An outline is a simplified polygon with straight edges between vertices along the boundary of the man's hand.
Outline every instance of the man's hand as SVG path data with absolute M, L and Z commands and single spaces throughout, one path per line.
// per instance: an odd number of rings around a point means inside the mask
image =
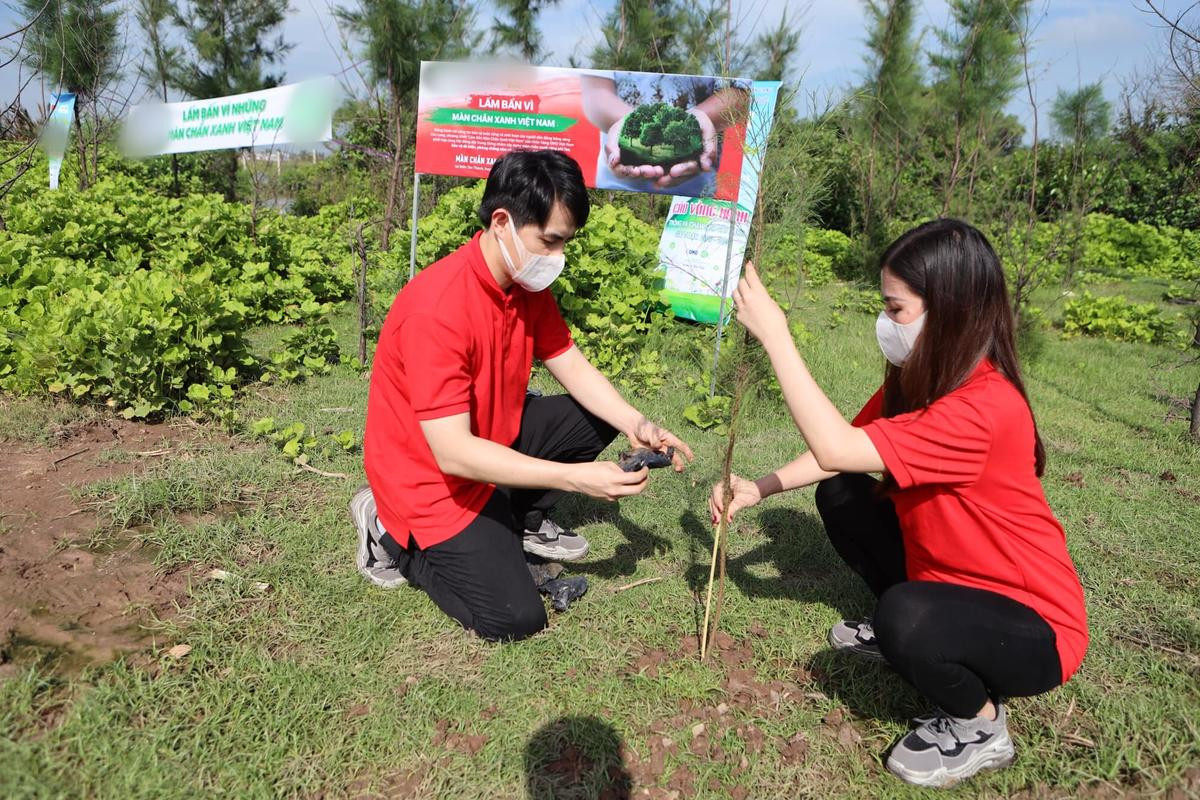
M 606 461 L 566 465 L 570 470 L 567 479 L 572 490 L 602 500 L 613 501 L 623 497 L 639 494 L 647 487 L 648 468 L 643 468 L 635 472 L 624 472 L 614 463 Z
M 675 472 L 682 472 L 685 467 L 685 457 L 688 462 L 693 460 L 694 456 L 689 446 L 668 430 L 657 425 L 643 416 L 636 424 L 634 428 L 625 434 L 634 448 L 641 447 L 660 452 L 664 451 L 669 447 L 674 447 L 675 451 L 672 461 Z
M 731 522 L 736 512 L 744 508 L 749 508 L 761 501 L 762 497 L 756 483 L 731 474 L 730 480 L 733 490 L 732 496 L 726 516 L 726 521 Z M 710 518 L 714 527 L 720 523 L 725 490 L 724 482 L 719 482 L 714 485 L 709 501 Z

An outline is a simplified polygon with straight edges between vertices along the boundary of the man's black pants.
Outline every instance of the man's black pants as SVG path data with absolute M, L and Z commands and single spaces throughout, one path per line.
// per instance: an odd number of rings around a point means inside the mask
M 423 590 L 448 616 L 488 640 L 519 640 L 535 634 L 547 625 L 546 611 L 528 569 L 521 536 L 525 528 L 537 530 L 544 515 L 564 493 L 560 491 L 497 488 L 479 514 L 464 530 L 445 541 L 427 548 L 402 547 L 387 533 L 380 541 L 400 564 L 406 579 Z M 512 447 L 529 456 L 564 463 L 592 462 L 616 436 L 616 430 L 586 410 L 567 394 L 548 397 L 527 397 L 518 438 Z
M 847 564 L 860 575 L 878 599 L 872 622 L 880 651 L 897 672 L 943 710 L 957 717 L 974 717 L 990 698 L 1037 695 L 1059 686 L 1062 679 L 1055 632 L 1041 616 L 1030 607 L 995 592 L 946 583 L 906 580 L 902 535 L 892 500 L 877 495 L 878 481 L 866 475 L 845 473 L 821 482 L 816 491 L 817 506 L 833 547 Z

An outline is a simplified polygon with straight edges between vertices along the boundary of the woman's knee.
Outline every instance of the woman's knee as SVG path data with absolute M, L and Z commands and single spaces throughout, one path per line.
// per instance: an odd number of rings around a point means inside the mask
M 839 508 L 869 502 L 873 499 L 873 487 L 876 481 L 867 475 L 852 473 L 842 473 L 821 481 L 817 485 L 815 492 L 815 500 L 818 510 L 823 516 Z
M 877 603 L 872 620 L 876 640 L 883 654 L 894 663 L 902 659 L 923 658 L 933 655 L 926 652 L 929 618 L 923 611 L 923 603 L 920 597 L 920 584 L 915 582 L 903 582 L 892 586 L 882 593 Z

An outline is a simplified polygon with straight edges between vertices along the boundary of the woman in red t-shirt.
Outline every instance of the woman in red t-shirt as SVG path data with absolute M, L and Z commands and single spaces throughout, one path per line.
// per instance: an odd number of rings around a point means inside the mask
M 892 748 L 887 767 L 911 784 L 938 786 L 961 780 L 984 768 L 1008 765 L 1015 752 L 1007 732 L 1004 697 L 1037 695 L 1061 685 L 1078 669 L 1088 642 L 1081 584 L 1067 550 L 1063 530 L 1048 506 L 1039 481 L 1046 458 L 1022 382 L 1014 345 L 1013 320 L 1002 267 L 987 238 L 967 223 L 941 218 L 904 233 L 882 256 L 881 280 L 884 308 L 876 322 L 877 339 L 888 362 L 883 385 L 851 423 L 844 419 L 813 380 L 792 340 L 785 315 L 771 299 L 750 263 L 734 295 L 739 320 L 765 347 L 795 423 L 809 446 L 808 453 L 755 482 L 732 476 L 733 496 L 725 512 L 722 485 L 714 487 L 709 506 L 714 524 L 771 494 L 817 483 L 816 504 L 834 548 L 878 598 L 872 618 L 835 624 L 828 637 L 834 648 L 885 660 L 938 707 Z M 882 482 L 865 473 L 882 472 Z

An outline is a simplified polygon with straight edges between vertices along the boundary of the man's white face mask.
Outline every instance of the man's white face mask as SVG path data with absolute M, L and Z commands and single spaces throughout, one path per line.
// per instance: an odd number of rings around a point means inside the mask
M 925 312 L 911 322 L 903 324 L 895 322 L 885 311 L 880 313 L 876 323 L 876 334 L 879 347 L 889 362 L 901 368 L 909 356 L 924 326 L 926 316 Z
M 510 214 L 508 227 L 515 247 L 517 259 L 516 263 L 500 235 L 496 237 L 509 274 L 515 283 L 530 292 L 539 292 L 547 288 L 562 272 L 565 266 L 565 254 L 550 255 L 534 254 L 529 252 L 518 234 L 515 223 Z

